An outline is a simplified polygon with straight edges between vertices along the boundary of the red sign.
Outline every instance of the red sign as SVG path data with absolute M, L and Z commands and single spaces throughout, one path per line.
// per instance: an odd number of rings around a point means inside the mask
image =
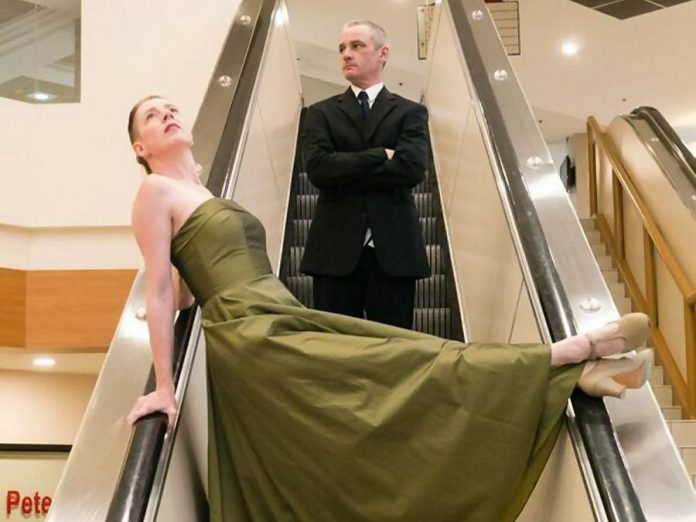
M 9 515 L 14 511 L 21 512 L 22 515 L 46 515 L 52 502 L 51 496 L 42 496 L 36 491 L 33 496 L 22 496 L 18 490 L 7 490 L 6 497 L 6 514 Z

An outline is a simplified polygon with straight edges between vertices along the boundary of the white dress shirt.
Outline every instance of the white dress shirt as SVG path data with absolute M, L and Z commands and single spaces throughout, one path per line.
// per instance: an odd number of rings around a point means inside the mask
M 357 96 L 361 91 L 365 91 L 368 96 L 368 100 L 369 106 L 371 109 L 376 98 L 381 91 L 385 83 L 381 82 L 364 89 L 362 89 L 356 86 L 351 84 L 350 87 L 356 97 L 356 101 L 359 105 L 359 102 Z M 364 246 L 374 247 L 374 243 L 372 237 L 371 230 L 368 226 L 364 242 Z

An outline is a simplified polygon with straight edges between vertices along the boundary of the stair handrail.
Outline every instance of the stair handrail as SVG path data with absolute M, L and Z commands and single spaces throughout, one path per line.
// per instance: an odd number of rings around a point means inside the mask
M 240 165 L 244 139 L 249 127 L 251 107 L 273 21 L 281 4 L 281 0 L 241 0 L 212 76 L 192 132 L 196 140 L 192 150 L 201 167 L 201 178 L 214 195 L 227 198 L 231 197 Z M 170 434 L 165 440 L 166 418 L 161 414 L 155 414 L 136 421 L 130 448 L 107 517 L 108 522 L 155 519 L 176 437 L 178 418 Z M 175 380 L 177 400 L 181 409 L 185 397 L 189 378 L 177 378 L 178 368 L 184 367 L 190 375 L 198 337 L 201 332 L 199 316 L 200 311 L 196 309 L 183 317 L 191 323 L 189 333 L 175 363 Z M 154 374 L 149 381 L 145 393 L 154 388 Z
M 696 190 L 696 159 L 684 142 L 664 116 L 658 109 L 648 106 L 639 106 L 630 113 L 631 117 L 639 118 L 647 122 L 653 131 L 660 139 L 670 152 L 673 157 L 682 165 L 682 169 L 686 177 Z
M 590 116 L 587 121 L 589 166 L 590 213 L 597 218 L 599 229 L 627 285 L 631 297 L 640 310 L 650 315 L 653 325 L 653 339 L 679 401 L 690 419 L 696 414 L 696 339 L 696 320 L 693 307 L 696 302 L 696 291 L 661 231 L 654 216 L 636 186 L 635 177 L 625 165 L 616 146 L 606 135 L 595 118 Z M 687 364 L 688 372 L 686 380 L 682 377 L 659 325 L 655 279 L 655 268 L 650 255 L 646 264 L 647 296 L 643 296 L 632 272 L 625 260 L 624 244 L 623 203 L 622 196 L 615 191 L 613 199 L 614 209 L 614 233 L 612 233 L 608 222 L 598 207 L 598 171 L 597 164 L 598 152 L 603 152 L 612 169 L 612 190 L 622 187 L 636 208 L 644 230 L 644 238 L 662 259 L 683 298 Z
M 547 165 L 543 158 L 550 155 L 517 82 L 508 59 L 482 0 L 448 0 L 455 30 L 455 38 L 468 71 L 470 86 L 475 93 L 479 119 L 486 128 L 489 155 L 494 170 L 499 178 L 498 186 L 522 269 L 537 320 L 546 341 L 560 340 L 576 333 L 576 319 L 554 258 L 550 251 L 548 238 L 528 186 Z M 613 521 L 645 521 L 646 517 L 631 479 L 609 415 L 601 399 L 591 398 L 576 389 L 570 400 L 572 413 L 568 417 L 568 424 L 593 509 L 596 517 Z M 536 135 L 519 147 L 527 154 L 533 151 L 539 156 L 519 156 L 510 130 L 504 117 L 498 96 L 530 112 L 515 115 L 531 125 Z M 574 217 L 574 226 L 581 235 L 579 224 Z

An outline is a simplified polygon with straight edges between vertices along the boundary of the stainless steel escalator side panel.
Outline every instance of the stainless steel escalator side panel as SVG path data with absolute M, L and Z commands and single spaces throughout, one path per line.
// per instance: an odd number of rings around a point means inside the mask
M 145 318 L 145 277 L 142 269 L 136 277 L 93 393 L 84 415 L 47 518 L 49 522 L 80 521 L 100 521 L 105 519 L 122 468 L 132 431 L 125 418 L 135 400 L 143 393 L 151 368 L 151 355 L 147 325 Z M 264 0 L 242 0 L 236 12 L 203 103 L 193 128 L 196 141 L 192 151 L 202 167 L 201 175 L 204 180 L 208 178 L 221 136 L 227 124 L 227 114 L 237 90 L 256 25 Z M 165 470 L 158 471 L 159 485 L 163 483 L 176 430 L 164 439 L 169 450 L 162 453 Z M 189 344 L 198 342 L 200 329 L 198 320 Z M 183 392 L 177 391 L 178 397 L 183 401 Z
M 137 276 L 123 312 L 113 340 L 86 411 L 46 520 L 52 522 L 83 521 L 104 521 L 123 462 L 123 457 L 129 443 L 131 428 L 126 421 L 126 415 L 144 388 L 150 372 L 151 356 L 147 326 L 143 316 L 145 304 L 145 278 L 142 270 Z
M 505 117 L 504 121 L 514 148 L 519 168 L 531 196 L 556 268 L 571 304 L 577 331 L 582 332 L 615 319 L 618 313 L 571 203 L 552 162 L 550 154 L 510 63 L 499 42 L 499 37 L 487 15 L 485 4 L 480 0 L 460 0 L 470 17 L 475 39 L 493 84 L 494 95 Z M 651 389 L 646 385 L 641 390 L 629 391 L 623 401 L 607 399 L 606 404 L 644 513 L 648 520 L 696 520 L 696 493 L 685 471 Z
M 655 160 L 686 207 L 696 216 L 696 189 L 691 180 L 696 177 L 696 173 L 692 172 L 677 147 L 669 147 L 644 119 L 629 115 L 620 117 L 631 126 L 643 144 L 645 148 Z M 689 174 L 685 176 L 684 169 L 689 169 Z

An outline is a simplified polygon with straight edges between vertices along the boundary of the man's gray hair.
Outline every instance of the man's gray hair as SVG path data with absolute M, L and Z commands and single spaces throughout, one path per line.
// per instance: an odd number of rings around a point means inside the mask
M 364 26 L 368 28 L 370 32 L 370 35 L 376 48 L 380 48 L 388 44 L 387 34 L 383 28 L 377 24 L 369 20 L 363 19 L 355 19 L 345 23 L 342 29 L 343 31 L 351 27 L 360 26 Z

